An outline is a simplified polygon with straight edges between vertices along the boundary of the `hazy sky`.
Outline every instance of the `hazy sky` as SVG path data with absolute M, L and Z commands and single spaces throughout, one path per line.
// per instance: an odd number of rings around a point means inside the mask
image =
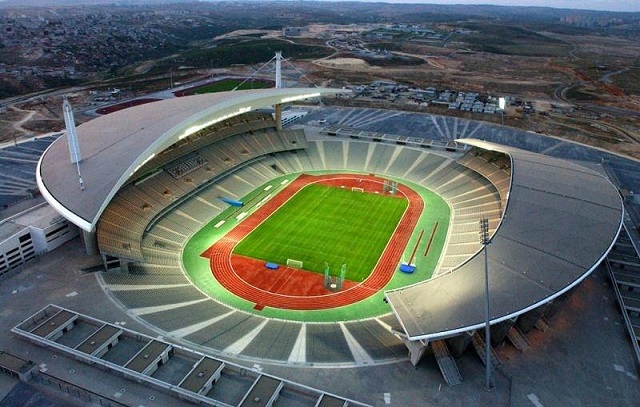
M 489 4 L 507 6 L 531 6 L 550 7 L 572 9 L 599 10 L 633 12 L 640 12 L 640 0 L 355 0 L 358 1 L 400 3 L 450 4 Z M 42 0 L 43 5 L 47 3 L 47 0 Z M 81 4 L 83 0 L 74 0 Z M 329 0 L 332 1 L 344 1 L 342 0 Z M 7 0 L 0 0 L 1 3 Z M 116 3 L 123 1 L 113 1 Z
M 629 11 L 640 12 L 640 0 L 412 0 L 381 0 L 391 2 L 416 3 L 449 4 L 491 4 L 509 6 L 544 6 L 560 8 L 617 11 Z

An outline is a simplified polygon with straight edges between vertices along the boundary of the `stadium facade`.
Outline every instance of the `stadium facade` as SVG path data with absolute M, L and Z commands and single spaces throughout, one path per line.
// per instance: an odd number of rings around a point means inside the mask
M 606 257 L 621 229 L 624 211 L 617 189 L 604 176 L 577 164 L 481 140 L 457 140 L 466 153 L 457 159 L 431 163 L 403 141 L 395 143 L 393 152 L 381 147 L 388 161 L 402 153 L 413 159 L 392 175 L 397 176 L 425 168 L 422 179 L 438 180 L 437 188 L 449 192 L 453 220 L 458 219 L 461 238 L 456 252 L 441 261 L 434 279 L 385 293 L 394 317 L 393 331 L 409 347 L 412 363 L 417 363 L 429 346 L 444 340 L 453 353 L 459 353 L 473 340 L 484 321 L 483 262 L 477 237 L 477 219 L 490 217 L 492 238 L 489 247 L 489 268 L 492 330 L 496 330 L 495 341 L 501 341 L 516 323 L 532 326 L 550 307 L 551 302 L 579 283 Z M 70 160 L 65 135 L 49 147 L 40 160 L 36 176 L 39 189 L 48 202 L 63 216 L 84 231 L 83 237 L 88 251 L 100 251 L 107 264 L 125 271 L 134 263 L 161 252 L 171 241 L 169 234 L 145 249 L 145 234 L 181 201 L 200 188 L 234 172 L 239 164 L 282 151 L 303 150 L 312 145 L 299 130 L 283 130 L 275 123 L 275 131 L 266 131 L 260 117 L 243 118 L 259 109 L 312 97 L 338 94 L 345 91 L 332 89 L 268 89 L 192 96 L 161 101 L 132 108 L 101 117 L 79 126 L 77 131 L 83 158 L 80 165 L 84 187 L 78 186 L 76 167 Z M 219 135 L 232 128 L 251 135 L 258 145 L 237 144 L 234 153 L 223 156 L 217 164 L 203 152 L 212 141 L 207 137 L 219 137 L 220 142 L 233 143 Z M 138 206 L 118 201 L 119 194 L 158 176 L 159 172 L 171 174 L 174 187 L 157 188 L 155 202 L 141 197 Z M 425 172 L 444 168 L 453 160 L 454 171 L 435 174 Z M 492 201 L 486 202 L 481 194 L 483 188 L 491 188 Z M 130 218 L 118 214 L 117 205 L 130 211 Z M 455 211 L 466 193 L 470 203 Z M 375 167 L 394 172 L 392 163 Z M 471 173 L 470 184 L 466 184 L 466 173 Z M 342 163 L 350 161 L 347 152 Z M 266 146 L 266 151 L 253 151 Z

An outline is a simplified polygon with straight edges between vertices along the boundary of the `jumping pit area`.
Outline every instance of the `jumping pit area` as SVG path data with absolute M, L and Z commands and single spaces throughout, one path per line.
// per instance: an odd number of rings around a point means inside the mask
M 388 307 L 382 300 L 382 289 L 400 287 L 430 278 L 441 252 L 446 234 L 446 227 L 432 227 L 448 223 L 448 206 L 436 195 L 426 190 L 418 192 L 406 184 L 368 174 L 329 173 L 325 174 L 300 174 L 294 177 L 283 177 L 259 188 L 242 200 L 243 206 L 230 208 L 193 236 L 183 252 L 185 270 L 195 284 L 216 300 L 243 310 L 269 317 L 299 320 L 333 320 L 388 313 Z M 419 264 L 419 271 L 413 276 L 398 272 L 399 264 L 410 257 Z M 287 266 L 287 258 L 302 262 L 302 267 Z M 434 247 L 423 253 L 422 246 Z M 196 259 L 194 255 L 203 245 Z

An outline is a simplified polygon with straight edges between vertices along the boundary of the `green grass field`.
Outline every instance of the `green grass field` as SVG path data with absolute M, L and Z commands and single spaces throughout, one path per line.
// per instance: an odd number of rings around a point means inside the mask
M 284 265 L 288 258 L 303 261 L 303 269 L 321 273 L 325 271 L 325 262 L 330 265 L 332 275 L 339 275 L 341 264 L 347 264 L 346 279 L 359 282 L 367 278 L 375 266 L 408 205 L 404 198 L 357 192 L 345 189 L 312 184 L 302 189 L 236 246 L 234 253 Z
M 242 80 L 230 79 L 226 80 L 220 81 L 208 85 L 199 87 L 194 90 L 193 94 L 199 94 L 212 93 L 226 91 L 230 91 L 237 87 L 238 87 L 238 90 L 261 89 L 272 85 L 268 83 L 261 81 L 254 81 L 250 80 L 243 83 L 242 84 Z
M 247 312 L 267 317 L 288 320 L 315 322 L 330 322 L 351 320 L 378 316 L 390 312 L 389 305 L 383 302 L 383 291 L 378 292 L 367 299 L 353 305 L 323 310 L 287 310 L 268 307 L 258 312 L 253 308 L 255 304 L 233 294 L 226 290 L 212 275 L 209 259 L 200 255 L 236 226 L 237 222 L 228 222 L 220 228 L 213 228 L 221 219 L 226 219 L 233 215 L 237 215 L 241 208 L 230 207 L 204 227 L 190 239 L 183 252 L 183 262 L 184 268 L 192 282 L 208 295 L 225 304 Z M 385 290 L 399 288 L 420 282 L 430 278 L 435 268 L 446 240 L 450 215 L 450 209 L 446 202 L 436 194 L 418 185 L 399 179 L 395 180 L 403 182 L 420 194 L 426 205 L 402 257 L 408 259 L 418 239 L 421 230 L 431 231 L 436 221 L 440 223 L 428 256 L 424 255 L 416 256 L 417 271 L 411 275 L 396 271 Z M 275 192 L 283 188 L 282 180 L 292 181 L 291 175 L 287 175 L 269 181 L 242 198 L 246 202 L 259 195 L 268 186 L 272 186 Z

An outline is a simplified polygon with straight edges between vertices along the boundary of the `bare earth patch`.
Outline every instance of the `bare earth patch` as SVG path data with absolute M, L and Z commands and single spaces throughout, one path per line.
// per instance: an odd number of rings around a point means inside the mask
M 368 63 L 361 59 L 355 58 L 336 58 L 334 59 L 327 59 L 317 60 L 313 62 L 316 64 L 325 67 L 338 69 L 357 70 L 362 70 L 371 69 Z

